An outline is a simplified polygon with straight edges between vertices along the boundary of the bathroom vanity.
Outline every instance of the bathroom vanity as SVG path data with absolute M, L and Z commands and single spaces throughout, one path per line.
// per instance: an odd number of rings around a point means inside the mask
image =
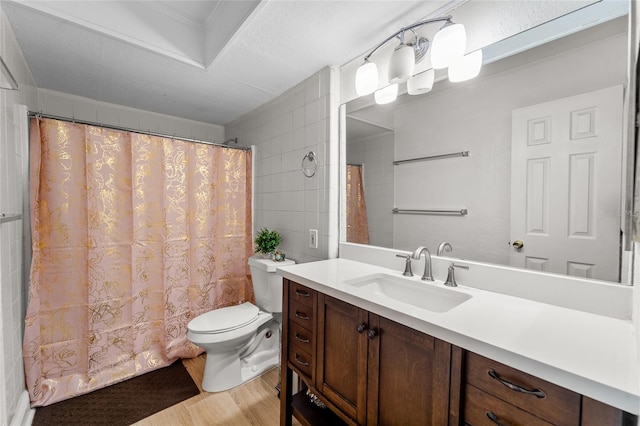
M 615 346 L 617 338 L 624 347 L 629 322 L 463 286 L 442 292 L 442 282 L 424 283 L 418 278 L 407 279 L 398 271 L 344 259 L 334 259 L 278 269 L 284 277 L 283 305 L 281 425 L 290 425 L 293 415 L 303 424 L 494 425 L 636 425 L 639 403 L 636 357 L 619 358 L 611 365 L 611 352 L 632 348 Z M 294 371 L 303 383 L 303 390 L 293 395 L 291 390 Z M 566 332 L 581 324 L 592 331 Z M 420 301 L 428 297 L 437 303 L 430 305 Z

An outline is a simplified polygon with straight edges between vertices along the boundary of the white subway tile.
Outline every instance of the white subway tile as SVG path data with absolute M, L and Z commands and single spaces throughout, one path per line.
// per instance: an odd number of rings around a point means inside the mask
M 293 89 L 293 104 L 292 106 L 294 109 L 304 106 L 306 102 L 306 88 L 301 84 Z
M 293 110 L 293 115 L 292 128 L 293 130 L 298 129 L 304 127 L 306 123 L 305 120 L 305 116 L 306 106 L 302 105 L 304 106 L 300 106 Z

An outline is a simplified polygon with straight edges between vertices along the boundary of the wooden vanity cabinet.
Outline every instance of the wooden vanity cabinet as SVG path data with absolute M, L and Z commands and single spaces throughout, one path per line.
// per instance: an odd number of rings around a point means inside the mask
M 503 364 L 468 351 L 284 278 L 283 304 L 281 392 L 281 426 L 290 426 L 294 415 L 303 425 L 354 425 L 519 426 L 637 426 L 637 417 Z M 301 378 L 303 390 L 292 396 L 293 371 Z M 307 390 L 326 406 L 322 408 L 310 401 Z
M 433 425 L 444 426 L 448 424 L 449 380 L 451 345 L 435 338 L 342 301 L 320 293 L 315 294 L 317 302 L 315 312 L 315 350 L 309 363 L 316 370 L 309 373 L 297 363 L 301 358 L 295 356 L 298 345 L 293 341 L 299 320 L 295 315 L 296 310 L 300 311 L 299 306 L 291 300 L 293 294 L 291 289 L 299 285 L 289 281 L 286 285 L 290 289 L 284 293 L 288 299 L 287 325 L 283 324 L 283 353 L 288 353 L 287 368 L 283 368 L 283 388 L 281 424 L 288 425 L 292 414 L 304 424 L 415 425 Z M 291 379 L 290 369 L 299 373 L 310 391 L 329 407 L 323 411 L 332 411 L 339 417 L 330 421 L 326 419 L 314 420 L 309 417 L 325 413 L 321 410 L 305 408 L 310 414 L 306 418 L 303 409 L 296 405 L 293 397 L 286 401 Z
M 487 426 L 505 425 L 516 426 L 625 426 L 636 425 L 637 419 L 632 415 L 503 364 L 471 352 L 454 347 L 452 369 L 460 369 L 460 386 L 452 385 L 452 407 L 457 407 L 452 415 L 452 425 Z M 460 391 L 461 399 L 459 405 L 455 393 Z
M 449 390 L 449 366 L 451 346 L 447 343 L 342 301 L 320 293 L 318 297 L 317 358 L 316 387 L 322 395 L 358 424 L 365 425 L 446 425 L 448 416 Z

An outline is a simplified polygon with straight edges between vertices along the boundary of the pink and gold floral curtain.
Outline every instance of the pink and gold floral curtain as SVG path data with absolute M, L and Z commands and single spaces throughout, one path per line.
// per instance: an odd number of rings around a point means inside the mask
M 369 244 L 369 236 L 363 180 L 363 173 L 362 166 L 358 165 L 347 165 L 346 184 L 347 234 L 347 242 L 365 244 Z
M 194 357 L 203 351 L 186 340 L 187 324 L 193 317 L 212 309 L 254 300 L 247 260 L 252 253 L 251 228 L 251 152 L 47 119 L 32 119 L 30 143 L 31 215 L 33 256 L 23 352 L 27 385 L 33 406 L 46 405 L 100 388 L 170 364 L 179 357 Z

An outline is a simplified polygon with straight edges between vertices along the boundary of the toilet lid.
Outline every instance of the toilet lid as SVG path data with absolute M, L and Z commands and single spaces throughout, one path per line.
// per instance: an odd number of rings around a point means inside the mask
M 277 262 L 271 259 L 266 259 L 259 256 L 253 256 L 248 259 L 248 262 L 251 267 L 255 267 L 268 272 L 276 272 L 276 268 L 295 264 L 295 261 L 287 259 L 283 261 L 279 261 Z
M 220 333 L 236 329 L 255 321 L 259 313 L 259 308 L 248 302 L 242 304 L 213 310 L 198 316 L 188 323 L 188 330 L 194 333 L 207 333 L 209 334 Z

